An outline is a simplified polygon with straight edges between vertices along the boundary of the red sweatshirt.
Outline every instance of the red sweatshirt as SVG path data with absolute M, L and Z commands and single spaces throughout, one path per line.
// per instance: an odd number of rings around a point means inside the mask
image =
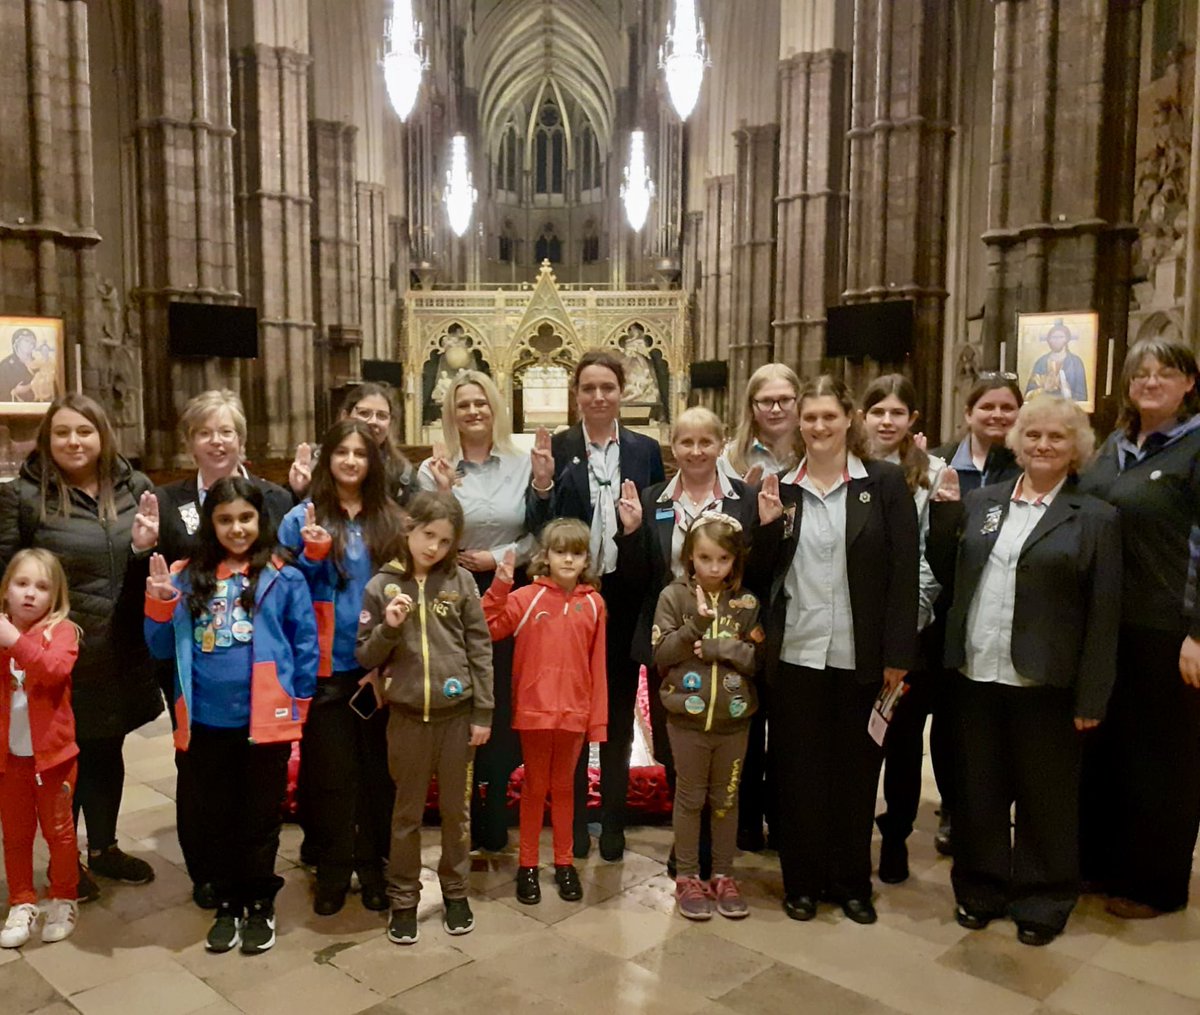
M 25 633 L 10 648 L 0 649 L 0 774 L 7 763 L 13 685 L 10 663 L 24 672 L 36 773 L 40 773 L 79 754 L 75 739 L 75 724 L 71 704 L 71 675 L 78 653 L 78 638 L 74 625 L 64 619 L 49 632 L 41 626 Z
M 569 594 L 550 578 L 542 577 L 512 593 L 510 584 L 493 581 L 481 603 L 494 642 L 515 634 L 513 677 L 513 729 L 554 730 L 586 733 L 588 741 L 601 742 L 607 738 L 606 613 L 603 600 L 590 585 L 580 584 Z

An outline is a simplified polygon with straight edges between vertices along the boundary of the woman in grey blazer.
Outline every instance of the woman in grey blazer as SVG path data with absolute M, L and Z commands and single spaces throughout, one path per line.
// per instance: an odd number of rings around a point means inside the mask
M 1044 395 L 1025 403 L 1007 440 L 1023 471 L 1016 479 L 984 487 L 967 495 L 957 563 L 954 600 L 947 622 L 945 665 L 960 671 L 951 700 L 958 774 L 953 881 L 960 925 L 980 930 L 993 919 L 1010 914 L 1025 945 L 1046 945 L 1061 932 L 1077 899 L 1079 888 L 1078 824 L 1081 733 L 1102 721 L 1114 681 L 1121 584 L 1120 533 L 1116 509 L 1073 488 L 1074 472 L 1091 457 L 1095 438 L 1084 413 L 1070 400 Z M 1010 812 L 1016 803 L 1016 830 L 1010 832 Z

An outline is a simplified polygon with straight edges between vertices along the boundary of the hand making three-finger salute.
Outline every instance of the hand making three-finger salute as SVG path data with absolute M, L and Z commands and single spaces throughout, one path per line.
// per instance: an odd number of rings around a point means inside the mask
M 531 486 L 541 499 L 548 497 L 554 485 L 554 462 L 551 447 L 551 438 L 548 430 L 544 427 L 539 427 L 536 432 L 534 445 L 531 451 Z
M 771 524 L 783 515 L 783 508 L 780 496 L 780 487 L 778 474 L 772 474 L 765 477 L 758 494 L 758 504 L 759 524 L 763 526 Z
M 619 518 L 623 532 L 627 535 L 635 531 L 641 526 L 643 519 L 643 512 L 639 493 L 633 481 L 627 479 L 622 482 L 617 508 Z
M 176 596 L 176 590 L 171 578 L 170 569 L 165 558 L 162 554 L 156 553 L 151 556 L 149 563 L 149 573 L 146 583 L 146 593 L 148 597 L 168 602 Z
M 305 515 L 304 524 L 300 531 L 301 537 L 307 548 L 308 544 L 319 545 L 333 542 L 329 532 L 317 522 L 315 505 L 310 501 L 305 507 Z
M 160 520 L 158 499 L 154 493 L 146 491 L 140 497 L 131 532 L 131 544 L 134 552 L 144 552 L 154 547 L 158 543 Z

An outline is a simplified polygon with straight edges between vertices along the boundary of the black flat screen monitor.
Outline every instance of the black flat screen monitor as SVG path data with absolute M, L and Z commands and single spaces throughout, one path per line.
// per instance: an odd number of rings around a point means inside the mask
M 257 308 L 251 307 L 172 301 L 168 308 L 168 323 L 169 327 L 168 352 L 174 357 L 258 358 L 258 321 Z
M 845 357 L 853 359 L 868 357 L 881 362 L 890 362 L 904 359 L 911 352 L 913 329 L 913 302 L 909 300 L 892 300 L 880 302 L 864 303 L 827 307 L 826 352 L 827 357 Z

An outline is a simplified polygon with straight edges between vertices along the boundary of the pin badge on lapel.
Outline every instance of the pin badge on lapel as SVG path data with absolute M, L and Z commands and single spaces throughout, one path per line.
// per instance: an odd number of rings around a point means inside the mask
M 988 509 L 981 530 L 981 535 L 988 535 L 997 531 L 1000 526 L 1003 510 L 1001 506 L 997 505 Z
M 864 504 L 868 504 L 871 500 L 871 496 L 868 491 L 864 491 L 860 493 L 859 498 L 860 502 Z
M 580 463 L 580 459 L 577 455 L 572 458 L 572 463 L 573 465 L 577 465 Z

